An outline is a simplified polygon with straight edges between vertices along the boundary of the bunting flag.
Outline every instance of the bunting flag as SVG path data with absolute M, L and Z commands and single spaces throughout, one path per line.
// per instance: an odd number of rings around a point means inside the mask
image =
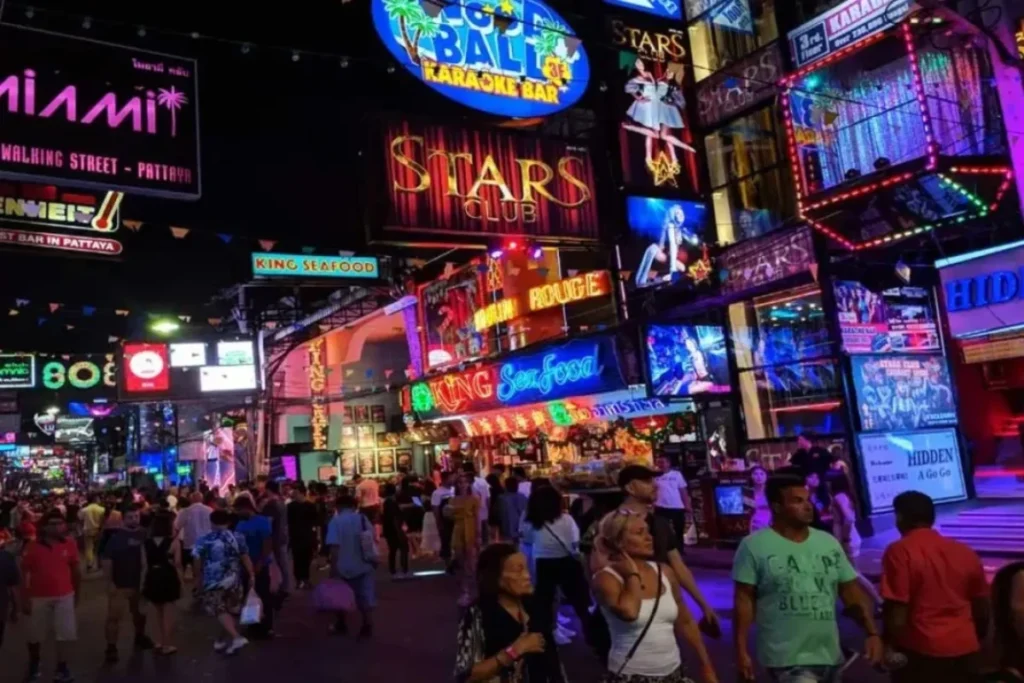
M 37 320 L 37 326 L 42 326 L 46 323 L 47 319 L 47 318 L 43 317 L 39 317 Z
M 222 233 L 218 233 L 217 235 L 219 239 L 225 243 L 225 244 L 229 244 L 232 240 L 233 235 Z
M 309 255 L 315 253 L 316 249 L 316 247 L 310 246 L 305 246 L 301 248 L 302 253 L 305 254 Z
M 191 229 L 180 227 L 174 226 L 170 226 L 170 230 L 175 239 L 182 239 L 186 237 L 189 233 Z
M 66 327 L 67 330 L 72 330 L 76 327 L 72 324 L 67 324 Z M 66 357 L 65 359 L 67 359 Z
M 212 326 L 217 326 L 221 324 L 222 320 L 222 318 L 216 317 L 210 317 L 212 318 L 208 318 L 208 323 Z
M 71 357 L 70 354 L 64 354 L 60 357 L 64 360 L 70 360 Z
M 394 371 L 395 370 L 390 369 L 386 369 L 384 372 L 385 378 L 388 379 L 390 378 Z
M 275 240 L 259 240 L 258 242 L 261 248 L 265 251 L 271 251 L 277 243 Z
M 267 321 L 264 323 L 264 327 L 269 330 L 273 330 L 277 328 L 279 326 L 278 325 L 277 321 Z
M 134 232 L 138 232 L 142 225 L 142 221 L 124 219 L 120 222 L 128 229 Z
M 19 315 L 19 311 L 16 309 L 11 308 L 13 309 L 9 309 L 9 311 L 8 315 L 11 316 L 15 316 Z
M 346 369 L 345 372 L 345 377 L 349 377 L 353 375 L 354 374 L 354 370 L 352 369 Z
M 325 334 L 330 331 L 332 330 L 332 326 L 329 324 L 320 324 L 318 327 L 321 334 Z
M 20 307 L 27 306 L 30 302 L 30 300 L 26 299 L 16 299 L 15 302 L 17 307 L 20 308 Z
M 130 314 L 130 311 L 126 309 L 115 309 L 115 313 L 117 316 L 126 317 Z
M 178 315 L 179 320 L 186 323 L 190 323 L 191 319 L 191 315 Z
M 368 379 L 372 378 L 374 373 L 372 369 L 367 369 L 365 372 L 365 377 Z
M 63 304 L 57 303 L 49 303 L 49 310 L 51 313 L 55 313 L 62 305 Z
M 94 315 L 97 309 L 93 306 L 83 306 L 82 311 L 83 315 L 87 317 Z
M 816 284 L 818 281 L 819 265 L 816 263 L 808 265 L 808 269 L 811 274 L 814 281 Z
M 567 272 L 568 277 L 573 278 L 571 277 L 575 277 L 578 275 L 579 271 L 578 269 L 568 269 Z
M 108 343 L 115 343 L 119 341 L 119 337 L 113 335 L 109 335 L 111 336 L 108 336 Z

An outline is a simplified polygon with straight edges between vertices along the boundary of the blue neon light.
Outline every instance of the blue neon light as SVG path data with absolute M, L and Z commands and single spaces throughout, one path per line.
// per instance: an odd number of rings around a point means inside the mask
M 505 363 L 500 371 L 497 393 L 501 402 L 513 402 L 522 392 L 533 391 L 546 398 L 556 389 L 601 376 L 602 368 L 599 361 L 599 347 L 595 344 L 586 356 L 559 360 L 559 353 L 545 354 L 539 368 L 535 367 L 531 368 L 512 362 Z
M 584 95 L 590 76 L 589 62 L 583 46 L 565 20 L 540 0 L 506 0 L 490 3 L 471 0 L 462 3 L 424 2 L 417 0 L 372 0 L 372 17 L 375 29 L 385 46 L 404 68 L 437 92 L 466 106 L 499 116 L 518 117 L 547 116 L 574 105 Z
M 665 18 L 674 19 L 682 19 L 682 6 L 675 0 L 604 0 L 608 4 L 626 8 Z
M 943 259 L 939 259 L 935 263 L 936 268 L 943 268 L 978 259 L 987 256 L 1022 247 L 1024 247 L 1024 240 L 979 250 Z

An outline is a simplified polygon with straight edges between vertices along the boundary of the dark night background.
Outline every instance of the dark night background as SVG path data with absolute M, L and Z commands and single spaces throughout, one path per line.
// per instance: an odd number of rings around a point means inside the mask
M 442 98 L 400 70 L 388 74 L 392 60 L 373 31 L 367 0 L 306 2 L 265 5 L 236 2 L 125 2 L 41 0 L 30 3 L 7 1 L 2 20 L 7 22 L 195 58 L 199 63 L 202 199 L 192 202 L 126 195 L 120 217 L 144 222 L 138 234 L 123 228 L 114 236 L 125 244 L 121 260 L 63 257 L 51 251 L 16 249 L 0 252 L 0 307 L 13 305 L 15 297 L 32 302 L 0 327 L 0 348 L 104 350 L 108 336 L 138 333 L 144 313 L 188 314 L 198 319 L 229 316 L 230 302 L 208 306 L 215 293 L 249 277 L 249 252 L 259 249 L 255 239 L 278 239 L 277 251 L 299 251 L 302 246 L 316 246 L 324 255 L 342 249 L 365 251 L 366 226 L 382 214 L 372 195 L 380 145 L 375 127 L 381 111 L 422 114 L 437 122 L 479 124 L 499 122 Z M 595 138 L 593 114 L 598 73 L 578 108 L 543 121 L 543 133 Z M 552 2 L 581 35 L 600 30 L 600 20 L 586 22 L 567 2 Z M 609 161 L 598 147 L 593 157 L 598 176 L 607 175 Z M 592 65 L 611 52 L 586 41 Z M 169 225 L 189 228 L 192 232 L 181 241 L 170 236 Z M 85 305 L 99 309 L 87 319 L 74 311 Z M 48 302 L 62 302 L 67 309 L 50 316 Z M 113 308 L 132 309 L 130 319 L 113 317 Z M 228 246 L 217 237 L 219 232 L 237 236 Z M 245 55 L 239 42 L 252 44 Z M 293 62 L 292 49 L 303 51 Z M 603 209 L 602 223 L 612 214 Z

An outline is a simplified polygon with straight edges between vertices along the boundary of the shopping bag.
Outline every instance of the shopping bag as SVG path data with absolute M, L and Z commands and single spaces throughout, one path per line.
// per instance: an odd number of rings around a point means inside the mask
M 261 600 L 254 591 L 250 591 L 241 612 L 239 623 L 242 625 L 255 625 L 260 623 L 262 619 L 263 604 Z
M 316 610 L 326 612 L 346 612 L 355 610 L 355 598 L 354 593 L 348 583 L 340 579 L 325 579 L 316 586 L 313 593 L 313 603 Z

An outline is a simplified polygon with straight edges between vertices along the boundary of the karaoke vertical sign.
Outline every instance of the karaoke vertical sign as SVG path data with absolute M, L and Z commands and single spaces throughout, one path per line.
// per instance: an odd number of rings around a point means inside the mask
M 325 338 L 321 337 L 309 342 L 309 386 L 311 398 L 311 420 L 310 424 L 313 450 L 327 450 L 328 446 L 329 424 L 329 410 L 327 400 L 326 359 Z

